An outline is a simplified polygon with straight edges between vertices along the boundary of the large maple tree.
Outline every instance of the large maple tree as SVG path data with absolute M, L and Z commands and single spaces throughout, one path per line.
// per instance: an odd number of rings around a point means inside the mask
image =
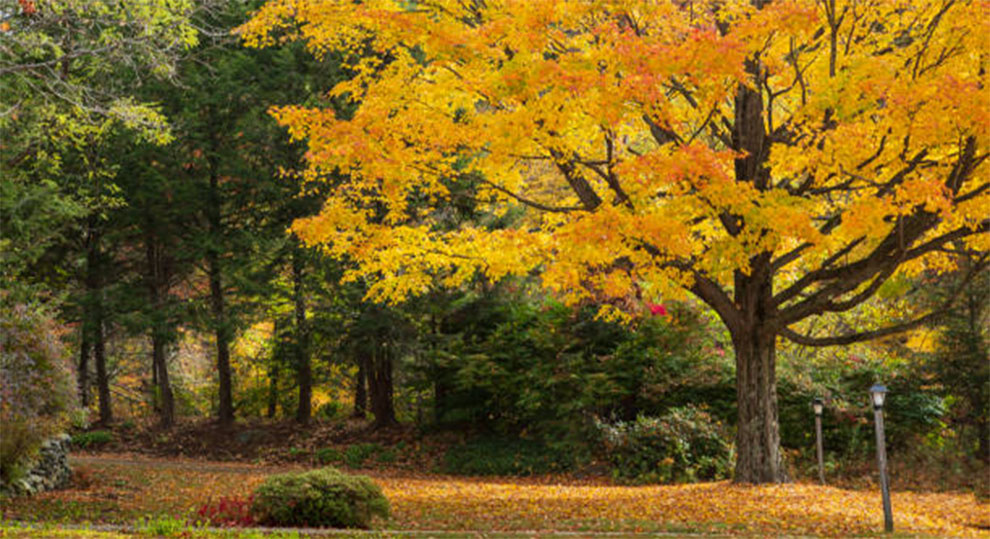
M 713 308 L 730 331 L 737 359 L 738 412 L 736 481 L 774 482 L 786 479 L 779 448 L 775 378 L 775 348 L 779 337 L 814 346 L 849 343 L 909 328 L 914 322 L 825 337 L 803 333 L 804 321 L 821 313 L 847 311 L 867 300 L 895 275 L 949 269 L 961 252 L 984 257 L 988 249 L 988 73 L 990 22 L 985 1 L 824 0 L 764 1 L 618 0 L 607 1 L 455 0 L 392 1 L 271 0 L 241 30 L 249 46 L 301 38 L 316 54 L 341 53 L 355 76 L 329 90 L 358 104 L 352 115 L 301 106 L 278 107 L 272 112 L 294 137 L 308 142 L 307 174 L 317 178 L 346 173 L 319 215 L 295 222 L 296 234 L 356 262 L 354 274 L 373 279 L 372 298 L 395 301 L 420 292 L 438 279 L 452 285 L 481 274 L 489 279 L 538 271 L 544 286 L 570 301 L 597 301 L 607 312 L 688 292 Z M 467 196 L 489 218 L 451 228 L 445 206 Z M 521 207 L 527 211 L 510 227 L 486 225 Z

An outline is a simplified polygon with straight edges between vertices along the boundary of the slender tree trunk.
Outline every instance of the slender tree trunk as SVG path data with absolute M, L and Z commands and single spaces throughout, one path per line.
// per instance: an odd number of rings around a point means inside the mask
M 305 300 L 303 285 L 303 276 L 304 254 L 301 247 L 297 247 L 294 251 L 293 258 L 293 278 L 295 313 L 295 359 L 299 389 L 299 399 L 296 417 L 297 421 L 304 424 L 308 423 L 312 414 L 312 377 Z
M 215 327 L 216 357 L 219 399 L 218 418 L 221 424 L 231 424 L 234 420 L 230 358 L 231 329 L 225 313 L 225 304 L 219 246 L 223 244 L 223 237 L 218 165 L 216 161 L 216 137 L 213 137 L 214 144 L 210 156 L 210 170 L 207 215 L 209 226 L 210 243 L 207 252 L 207 259 L 211 296 L 211 308 Z
M 103 271 L 100 245 L 102 236 L 96 215 L 90 215 L 87 224 L 87 241 L 86 272 L 87 304 L 85 311 L 83 349 L 91 345 L 96 372 L 96 381 L 98 394 L 99 420 L 102 425 L 109 425 L 113 420 L 109 377 L 107 371 L 104 328 L 104 308 L 102 294 L 102 275 Z M 80 385 L 83 391 L 84 398 L 88 403 L 88 364 L 85 370 L 80 370 Z M 83 356 L 79 361 L 83 363 Z
M 167 428 L 174 426 L 174 398 L 170 383 L 166 357 L 166 349 L 168 338 L 168 321 L 164 297 L 169 287 L 168 280 L 168 272 L 161 248 L 151 232 L 145 234 L 147 266 L 147 282 L 150 304 L 153 310 L 151 314 L 152 320 L 151 336 L 153 381 L 157 392 L 156 402 L 161 426 Z
M 84 320 L 81 326 L 81 340 L 79 353 L 78 374 L 77 381 L 81 407 L 86 408 L 90 405 L 89 376 L 89 361 L 92 348 L 89 335 L 91 332 L 86 326 L 88 316 L 84 315 Z
M 107 426 L 113 421 L 113 417 L 110 393 L 110 384 L 107 366 L 105 347 L 105 338 L 102 315 L 102 309 L 98 308 L 94 322 L 93 335 L 93 350 L 96 373 L 99 403 L 99 412 L 100 424 Z
M 230 361 L 230 328 L 225 315 L 225 303 L 218 257 L 216 253 L 211 251 L 208 255 L 209 276 L 211 293 L 211 308 L 214 319 L 215 329 L 216 357 L 218 377 L 218 395 L 219 399 L 218 418 L 221 424 L 230 425 L 234 420 L 234 415 L 232 393 L 232 381 Z
M 158 383 L 157 389 L 160 402 L 160 423 L 162 427 L 169 428 L 173 426 L 175 421 L 174 410 L 174 398 L 170 383 L 167 365 L 165 338 L 157 332 L 152 333 L 153 365 L 155 371 Z
M 367 405 L 367 374 L 368 370 L 367 365 L 368 362 L 366 356 L 360 356 L 357 361 L 358 369 L 355 379 L 355 393 L 353 417 L 363 419 L 366 417 Z
M 280 346 L 280 327 L 281 318 L 276 317 L 274 324 L 273 336 L 275 341 L 273 353 L 269 365 L 268 373 L 269 387 L 266 418 L 274 419 L 277 410 L 278 394 L 279 362 L 281 358 Z
M 270 419 L 274 418 L 277 410 L 278 382 L 278 378 L 279 370 L 277 365 L 273 364 L 269 368 L 268 374 L 269 382 L 269 387 L 267 407 L 266 417 Z
M 371 411 L 375 417 L 373 427 L 376 429 L 387 428 L 398 424 L 395 415 L 393 399 L 392 360 L 390 352 L 382 342 L 372 347 L 374 351 L 370 362 L 371 368 L 368 373 L 368 381 Z

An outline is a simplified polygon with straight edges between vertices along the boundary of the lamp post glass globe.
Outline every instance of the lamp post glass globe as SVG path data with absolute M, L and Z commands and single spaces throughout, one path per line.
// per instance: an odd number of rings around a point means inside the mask
M 876 408 L 882 408 L 884 404 L 887 389 L 884 385 L 876 384 L 870 388 L 870 392 L 875 409 Z
M 823 413 L 824 404 L 823 399 L 816 397 L 813 401 L 812 405 L 814 410 L 814 413 L 819 416 Z

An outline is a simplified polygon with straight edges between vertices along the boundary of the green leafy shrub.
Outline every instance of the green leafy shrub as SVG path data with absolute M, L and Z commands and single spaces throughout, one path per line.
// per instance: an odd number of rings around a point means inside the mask
M 38 309 L 23 305 L 18 305 L 11 308 L 4 307 L 0 315 L 0 481 L 9 482 L 21 476 L 29 466 L 43 442 L 66 427 L 76 404 L 75 379 L 73 366 L 59 338 L 60 330 L 53 320 Z
M 72 436 L 71 442 L 75 447 L 86 448 L 93 446 L 97 446 L 104 445 L 113 441 L 114 438 L 111 432 L 103 430 L 98 430 L 94 431 L 81 433 Z
M 383 448 L 382 450 L 378 452 L 375 456 L 375 460 L 379 463 L 386 464 L 394 463 L 397 459 L 397 455 L 395 451 L 387 448 Z
M 317 418 L 326 419 L 333 419 L 341 416 L 344 408 L 343 404 L 337 401 L 329 401 L 319 406 L 314 414 Z
M 272 476 L 256 489 L 253 495 L 252 513 L 260 523 L 272 525 L 359 528 L 369 528 L 373 517 L 387 518 L 389 514 L 389 504 L 378 485 L 366 476 L 347 475 L 328 467 L 305 472 L 281 474 Z
M 443 469 L 446 473 L 461 475 L 489 475 L 522 476 L 563 471 L 573 468 L 574 462 L 573 452 L 553 449 L 542 443 L 533 440 L 513 439 L 479 438 L 462 445 L 451 447 L 444 456 Z
M 343 453 L 343 461 L 345 465 L 351 468 L 361 468 L 366 464 L 367 460 L 374 456 L 380 462 L 395 461 L 395 456 L 393 452 L 376 443 L 362 443 L 349 446 Z M 391 458 L 385 454 L 391 452 Z
M 316 451 L 314 455 L 319 463 L 325 465 L 340 462 L 343 460 L 343 454 L 340 450 L 333 448 L 322 448 Z
M 621 422 L 613 424 L 597 423 L 605 453 L 613 468 L 613 475 L 617 478 L 639 483 L 663 482 L 668 483 L 688 481 L 721 479 L 729 476 L 732 463 L 732 447 L 726 434 L 707 412 L 691 405 L 679 408 L 673 408 L 660 417 L 639 416 L 635 421 Z

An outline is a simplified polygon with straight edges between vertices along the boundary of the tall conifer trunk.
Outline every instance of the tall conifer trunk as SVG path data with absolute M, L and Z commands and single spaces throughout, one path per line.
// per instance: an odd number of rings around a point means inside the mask
M 100 423 L 105 426 L 110 424 L 113 420 L 112 406 L 110 392 L 110 384 L 105 351 L 105 336 L 104 332 L 102 310 L 97 308 L 97 314 L 94 319 L 93 338 L 93 350 L 96 373 L 99 403 L 99 413 Z
M 232 394 L 232 377 L 230 359 L 231 328 L 225 312 L 225 302 L 220 255 L 220 247 L 224 245 L 221 200 L 219 181 L 218 144 L 217 136 L 215 132 L 211 138 L 211 149 L 209 157 L 209 184 L 207 206 L 207 217 L 210 241 L 207 253 L 207 262 L 210 286 L 211 306 L 215 331 L 216 359 L 218 378 L 218 419 L 221 424 L 231 424 L 234 420 L 234 414 Z
M 312 374 L 310 357 L 308 328 L 307 327 L 305 297 L 303 287 L 303 277 L 304 255 L 302 247 L 298 245 L 293 252 L 292 268 L 293 272 L 293 290 L 295 309 L 295 359 L 299 389 L 299 399 L 296 417 L 297 421 L 304 424 L 309 422 L 312 414 Z
M 145 234 L 147 271 L 146 282 L 149 294 L 149 301 L 152 308 L 151 317 L 152 366 L 153 378 L 157 394 L 156 402 L 161 426 L 168 428 L 174 425 L 174 398 L 170 383 L 167 365 L 166 350 L 169 335 L 167 306 L 165 304 L 165 296 L 169 288 L 169 277 L 165 256 L 154 234 L 150 232 L 152 224 L 148 223 L 148 230 Z
M 90 353 L 92 349 L 90 341 L 89 332 L 83 324 L 81 331 L 81 340 L 79 353 L 78 372 L 77 382 L 80 401 L 83 408 L 87 408 L 90 404 L 89 377 L 88 378 Z
M 84 335 L 83 342 L 83 351 L 91 345 L 96 375 L 96 382 L 98 394 L 99 420 L 102 425 L 109 425 L 113 420 L 110 392 L 110 385 L 106 362 L 104 326 L 104 310 L 102 292 L 103 281 L 102 274 L 104 270 L 102 262 L 101 242 L 102 236 L 98 221 L 98 216 L 94 214 L 88 218 L 87 225 L 86 281 L 87 295 L 83 326 Z M 88 365 L 86 365 L 86 374 L 80 375 L 80 387 L 88 404 Z M 80 357 L 81 364 L 84 358 Z

